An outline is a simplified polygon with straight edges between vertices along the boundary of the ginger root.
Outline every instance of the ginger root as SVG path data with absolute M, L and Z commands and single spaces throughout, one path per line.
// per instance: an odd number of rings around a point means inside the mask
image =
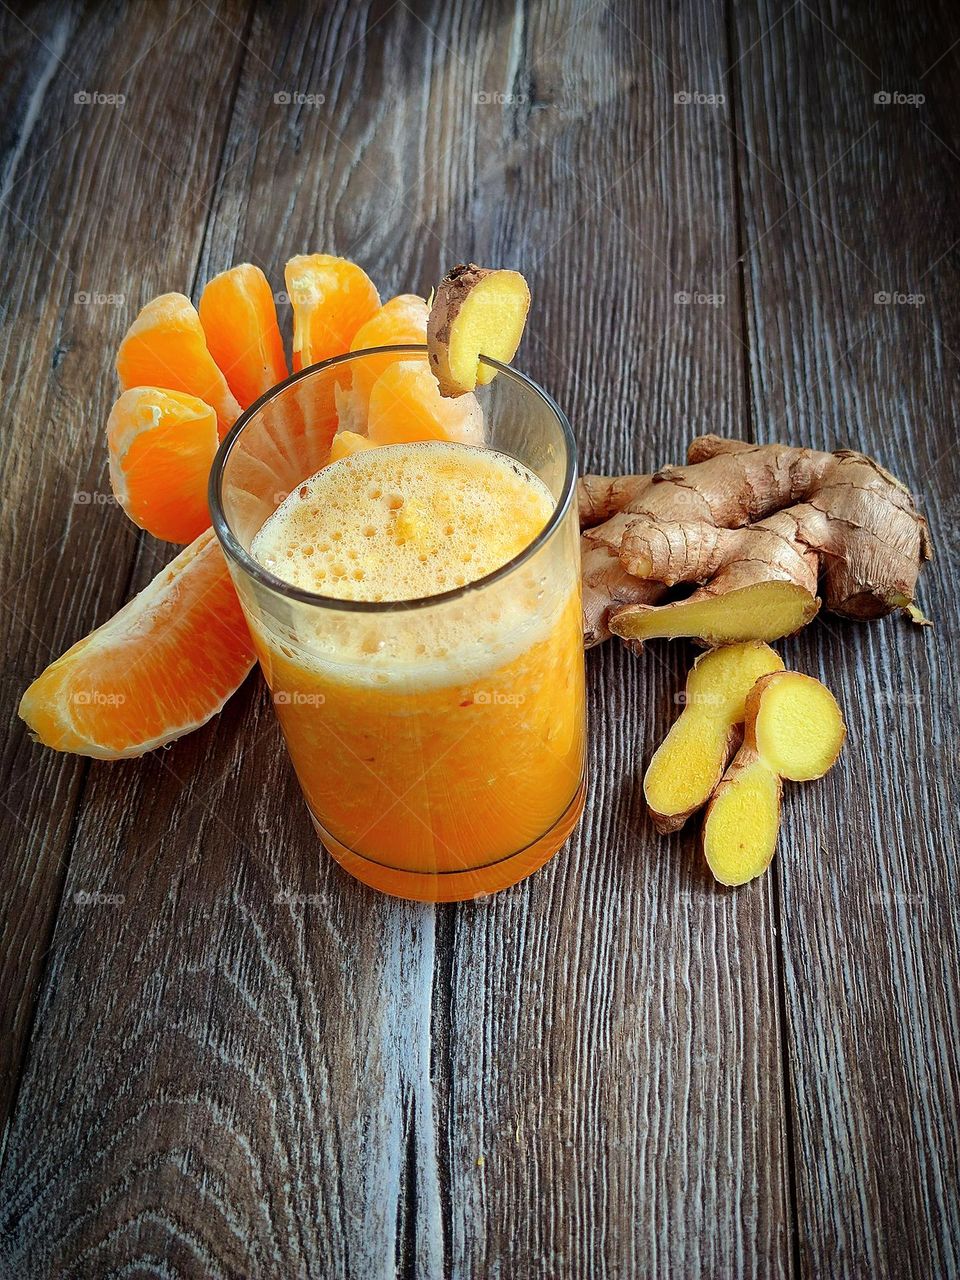
M 782 779 L 805 781 L 821 777 L 833 766 L 841 751 L 846 731 L 840 710 L 831 692 L 816 679 L 790 670 L 763 675 L 755 684 L 746 699 L 743 743 L 724 775 L 708 805 L 702 829 L 702 846 L 706 860 L 717 881 L 729 886 L 743 885 L 761 874 L 773 858 L 780 822 Z
M 819 589 L 829 610 L 856 619 L 875 618 L 901 607 L 916 622 L 927 623 L 913 602 L 919 569 L 933 555 L 927 526 L 904 485 L 871 458 L 853 451 L 824 452 L 775 444 L 760 446 L 706 434 L 691 442 L 686 466 L 664 468 L 653 475 L 617 477 L 586 476 L 580 481 L 585 643 L 588 647 L 616 633 L 634 647 L 653 637 L 693 637 L 710 645 L 785 637 L 809 623 L 820 608 Z M 688 598 L 664 602 L 669 590 L 679 584 L 699 584 Z
M 463 395 L 492 380 L 497 370 L 480 362 L 481 354 L 507 364 L 512 360 L 521 339 L 530 303 L 529 289 L 523 276 L 516 271 L 487 269 L 471 264 L 460 264 L 451 269 L 438 286 L 428 317 L 427 338 L 429 361 L 444 397 L 455 397 Z
M 746 698 L 760 676 L 784 669 L 781 657 L 765 643 L 751 642 L 709 650 L 698 658 L 688 676 L 682 700 L 684 708 L 650 761 L 644 780 L 644 794 L 650 816 L 660 833 L 678 830 L 689 816 L 708 801 L 741 741 Z

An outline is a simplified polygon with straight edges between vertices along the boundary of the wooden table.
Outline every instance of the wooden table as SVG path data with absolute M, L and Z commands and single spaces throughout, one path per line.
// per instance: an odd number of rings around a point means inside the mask
M 960 357 L 960 19 L 953 5 L 689 4 L 334 3 L 328 7 L 198 3 L 3 8 L 0 103 L 3 445 L 4 825 L 2 1277 L 613 1277 L 942 1276 L 960 1271 L 957 582 L 960 541 L 957 374 Z M 352 883 L 318 850 L 262 686 L 253 678 L 213 724 L 162 753 L 115 766 L 53 754 L 31 743 L 13 712 L 22 687 L 55 655 L 118 608 L 171 555 L 110 507 L 103 425 L 117 388 L 110 368 L 119 338 L 145 299 L 168 289 L 197 294 L 208 276 L 241 259 L 262 264 L 279 289 L 285 257 L 314 249 L 355 256 L 387 295 L 428 288 L 457 259 L 516 266 L 529 276 L 536 306 L 519 362 L 569 410 L 587 469 L 645 470 L 678 459 L 700 431 L 870 451 L 905 479 L 930 520 L 938 554 L 920 582 L 933 633 L 894 618 L 858 627 L 827 618 L 782 647 L 788 663 L 826 679 L 843 703 L 851 738 L 827 780 L 789 793 L 779 854 L 769 875 L 737 892 L 720 891 L 703 871 L 692 832 L 657 839 L 643 811 L 641 770 L 672 716 L 690 651 L 658 643 L 637 659 L 612 643 L 589 656 L 593 771 L 585 819 L 570 846 L 531 881 L 482 903 L 434 908 L 386 900 Z

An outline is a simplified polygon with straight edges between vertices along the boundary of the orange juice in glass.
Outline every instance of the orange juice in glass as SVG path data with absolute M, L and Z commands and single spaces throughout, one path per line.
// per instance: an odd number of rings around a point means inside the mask
M 568 423 L 554 403 L 530 381 L 505 366 L 478 394 L 483 443 L 403 442 L 358 452 L 326 466 L 330 435 L 361 362 L 378 377 L 391 361 L 426 362 L 425 347 L 406 347 L 354 353 L 297 374 L 247 411 L 223 445 L 211 476 L 211 509 L 308 806 L 324 846 L 349 873 L 374 888 L 406 898 L 441 901 L 475 897 L 513 884 L 547 861 L 566 839 L 583 809 L 585 714 L 574 447 Z

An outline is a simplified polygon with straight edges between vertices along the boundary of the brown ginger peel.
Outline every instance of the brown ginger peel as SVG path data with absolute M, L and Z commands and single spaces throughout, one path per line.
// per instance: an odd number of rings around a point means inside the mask
M 427 328 L 428 357 L 443 396 L 452 397 L 463 395 L 492 380 L 496 372 L 492 366 L 481 362 L 481 355 L 507 364 L 513 359 L 523 333 L 530 302 L 529 288 L 523 276 L 516 271 L 482 268 L 474 264 L 460 264 L 451 269 L 438 286 L 430 310 Z
M 773 639 L 791 634 L 813 620 L 822 602 L 833 612 L 855 619 L 879 617 L 901 607 L 917 622 L 926 622 L 914 603 L 918 573 L 932 552 L 927 526 L 904 485 L 869 456 L 850 451 L 830 453 L 776 444 L 759 446 L 707 434 L 691 442 L 686 467 L 667 467 L 652 475 L 619 477 L 586 476 L 580 481 L 585 643 L 589 647 L 616 633 L 635 646 L 653 637 L 688 636 L 710 644 Z M 686 599 L 664 601 L 671 589 L 685 583 L 698 587 Z
M 772 860 L 779 830 L 783 779 L 804 781 L 822 777 L 838 759 L 846 734 L 842 714 L 831 692 L 816 679 L 794 671 L 779 671 L 760 677 L 746 698 L 743 742 L 708 804 L 702 830 L 702 847 L 707 862 L 716 879 L 729 887 L 744 884 L 761 874 Z

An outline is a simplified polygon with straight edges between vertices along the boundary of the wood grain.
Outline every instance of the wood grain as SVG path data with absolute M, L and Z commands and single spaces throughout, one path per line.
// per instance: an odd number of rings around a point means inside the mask
M 111 505 L 102 429 L 116 390 L 111 366 L 116 343 L 142 301 L 156 292 L 192 280 L 206 215 L 204 192 L 214 180 L 226 122 L 193 136 L 195 110 L 215 121 L 223 85 L 237 69 L 236 49 L 222 47 L 206 63 L 203 74 L 172 82 L 159 55 L 181 57 L 211 29 L 211 15 L 182 8 L 179 24 L 173 12 L 139 12 L 120 28 L 110 12 L 6 15 L 24 49 L 19 75 L 9 82 L 11 130 L 5 155 L 6 186 L 0 211 L 0 289 L 6 305 L 0 378 L 4 386 L 3 481 L 6 496 L 0 624 L 9 661 L 2 672 L 5 702 L 12 713 L 4 725 L 2 812 L 13 854 L 2 892 L 6 936 L 0 981 L 7 994 L 0 1102 L 6 1115 L 70 855 L 71 827 L 88 770 L 86 763 L 32 747 L 13 711 L 24 687 L 51 659 L 118 608 L 130 585 L 137 533 Z M 125 96 L 120 106 L 74 100 L 95 93 Z M 158 569 L 164 558 L 150 550 L 146 555 Z
M 932 633 L 894 619 L 860 628 L 825 619 L 788 646 L 789 660 L 832 685 L 846 713 L 851 737 L 840 766 L 824 781 L 791 798 L 776 869 L 780 898 L 802 1271 L 806 1273 L 902 1277 L 957 1274 L 960 1264 L 960 1208 L 957 1201 L 960 1056 L 960 917 L 957 913 L 957 795 L 955 771 L 942 769 L 957 729 L 956 669 L 950 646 L 958 625 L 956 509 L 957 368 L 960 339 L 954 157 L 937 138 L 957 125 L 955 94 L 922 74 L 959 34 L 955 13 L 946 29 L 893 9 L 818 15 L 801 4 L 764 36 L 783 10 L 764 5 L 738 16 L 738 45 L 752 50 L 741 65 L 738 144 L 747 249 L 742 264 L 751 357 L 751 410 L 759 439 L 786 438 L 828 449 L 850 445 L 874 454 L 908 483 L 930 520 L 938 554 L 921 582 L 922 605 L 937 622 Z M 920 107 L 874 102 L 878 91 L 930 95 Z M 877 294 L 925 295 L 922 304 L 874 301 Z
M 641 769 L 671 719 L 689 653 L 661 644 L 636 659 L 612 645 L 590 655 L 591 790 L 583 826 L 568 848 L 531 881 L 486 901 L 432 908 L 385 899 L 348 880 L 318 848 L 258 677 L 206 728 L 142 762 L 86 766 L 31 745 L 14 719 L 3 742 L 10 871 L 4 885 L 9 1124 L 0 1185 L 0 1276 L 617 1278 L 638 1276 L 947 1275 L 958 1270 L 956 797 L 939 761 L 955 755 L 957 683 L 948 648 L 894 621 L 856 629 L 826 623 L 786 648 L 787 659 L 837 688 L 852 730 L 842 766 L 789 801 L 776 873 L 737 893 L 718 892 L 699 865 L 691 832 L 660 840 L 642 814 Z M 935 8 L 874 22 L 796 5 L 744 10 L 626 4 L 336 3 L 320 7 L 234 4 L 0 11 L 15 70 L 0 83 L 0 171 L 15 179 L 2 216 L 4 474 L 11 506 L 1 546 L 8 706 L 37 669 L 153 575 L 168 553 L 77 491 L 107 493 L 100 429 L 113 395 L 109 356 L 141 301 L 165 289 L 191 290 L 235 260 L 259 263 L 279 290 L 286 256 L 319 249 L 357 257 L 386 295 L 430 286 L 455 259 L 499 262 L 528 274 L 538 310 L 520 361 L 570 412 L 587 469 L 647 469 L 676 458 L 699 431 L 869 447 L 918 489 L 942 551 L 922 582 L 944 638 L 955 629 L 957 305 L 953 160 L 923 128 L 956 139 L 955 55 L 930 70 L 927 114 L 878 117 L 866 62 L 906 93 L 958 34 Z M 77 90 L 119 91 L 128 93 L 122 116 L 72 102 Z M 876 305 L 874 292 L 909 290 L 929 281 L 927 309 Z M 73 304 L 78 291 L 125 294 L 123 306 Z

